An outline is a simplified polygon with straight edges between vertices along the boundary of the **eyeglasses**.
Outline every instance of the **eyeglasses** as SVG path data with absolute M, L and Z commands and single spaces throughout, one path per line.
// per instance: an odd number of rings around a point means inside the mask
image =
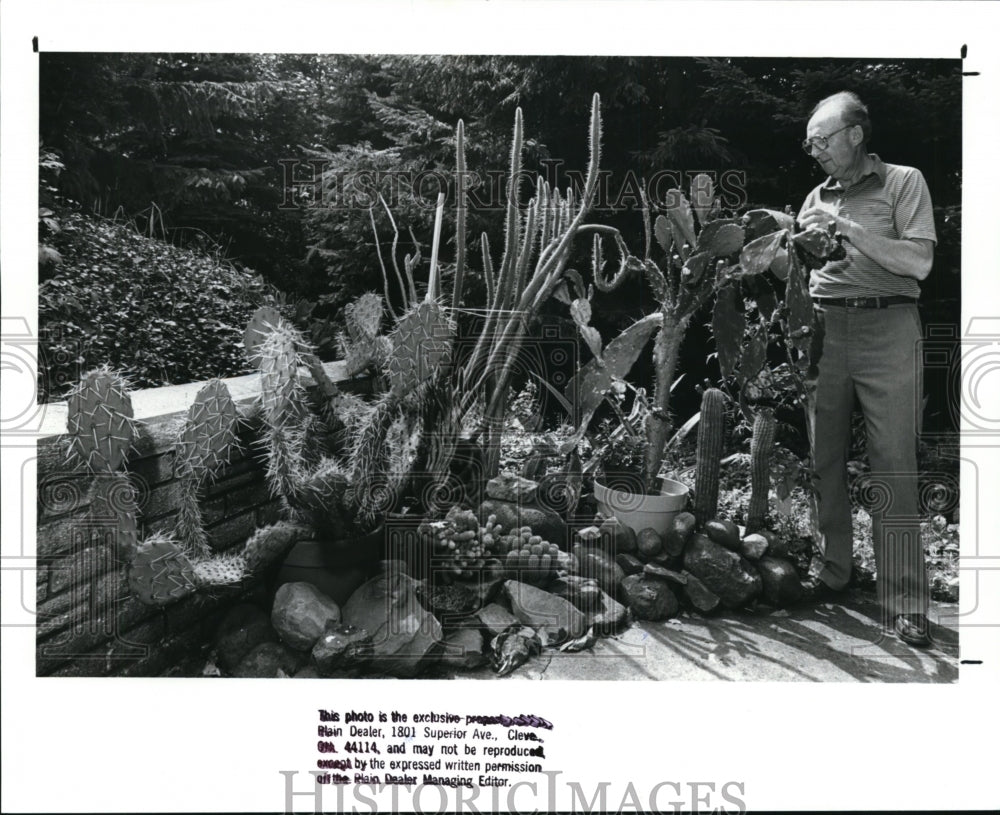
M 802 149 L 806 154 L 811 156 L 814 147 L 822 151 L 826 150 L 829 144 L 829 138 L 844 130 L 854 126 L 849 124 L 824 136 L 818 136 L 805 139 L 802 143 Z

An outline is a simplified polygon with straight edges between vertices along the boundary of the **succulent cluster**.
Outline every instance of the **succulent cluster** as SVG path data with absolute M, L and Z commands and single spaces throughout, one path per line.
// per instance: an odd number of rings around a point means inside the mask
M 488 520 L 487 527 L 481 527 L 474 512 L 455 506 L 450 509 L 443 520 L 435 521 L 425 521 L 420 528 L 420 534 L 431 539 L 433 543 L 433 556 L 437 559 L 449 564 L 453 573 L 458 576 L 470 577 L 485 566 L 486 558 L 492 555 L 485 541 L 494 542 L 495 525 Z M 494 523 L 496 516 L 490 516 Z
M 542 583 L 554 576 L 560 565 L 562 552 L 556 544 L 544 540 L 541 536 L 533 534 L 530 527 L 525 526 L 507 538 L 505 542 L 509 547 L 504 559 L 506 570 L 511 577 L 531 583 Z

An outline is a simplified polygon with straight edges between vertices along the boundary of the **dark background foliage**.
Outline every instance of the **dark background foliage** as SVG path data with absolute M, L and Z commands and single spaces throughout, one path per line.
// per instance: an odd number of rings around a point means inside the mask
M 525 166 L 565 185 L 587 161 L 586 125 L 592 93 L 602 94 L 603 158 L 608 194 L 593 219 L 620 226 L 633 249 L 641 248 L 642 223 L 625 181 L 666 170 L 689 176 L 699 171 L 745 173 L 745 206 L 797 207 L 820 178 L 817 166 L 798 149 L 810 108 L 822 97 L 843 88 L 857 91 L 870 107 L 875 128 L 871 148 L 885 160 L 920 167 L 932 190 L 940 239 L 934 271 L 923 287 L 924 322 L 957 323 L 960 291 L 961 62 L 921 60 L 715 59 L 611 57 L 162 54 L 41 54 L 40 155 L 51 157 L 43 173 L 41 242 L 65 255 L 41 254 L 42 328 L 66 336 L 73 322 L 94 352 L 79 364 L 98 364 L 111 346 L 95 335 L 141 324 L 121 310 L 136 309 L 181 315 L 178 334 L 165 334 L 146 358 L 112 357 L 146 384 L 206 377 L 208 349 L 192 339 L 190 320 L 218 318 L 211 299 L 192 301 L 192 268 L 199 267 L 200 292 L 231 286 L 240 307 L 225 313 L 233 321 L 268 293 L 285 302 L 313 330 L 323 356 L 330 358 L 332 327 L 344 305 L 363 291 L 383 289 L 368 206 L 322 206 L 320 186 L 307 183 L 285 190 L 287 166 L 298 159 L 297 178 L 309 181 L 314 167 L 323 167 L 325 185 L 359 170 L 385 170 L 410 179 L 454 172 L 454 126 L 465 120 L 469 168 L 482 175 L 506 168 L 514 110 L 521 106 L 525 121 Z M 155 242 L 142 257 L 160 253 L 162 285 L 149 303 L 149 286 L 87 323 L 95 286 L 130 286 L 138 266 L 102 254 L 100 275 L 90 270 L 102 231 L 83 228 L 77 218 L 112 219 Z M 399 256 L 414 251 L 410 229 L 422 249 L 426 274 L 436 185 L 411 189 L 382 180 L 400 231 Z M 479 206 L 469 214 L 469 303 L 481 302 L 479 236 L 486 232 L 496 255 L 502 240 L 502 206 Z M 689 335 L 680 369 L 690 374 L 675 403 L 682 413 L 702 376 L 716 377 L 709 334 L 699 324 Z M 611 332 L 653 305 L 637 281 L 596 309 L 602 331 Z M 375 207 L 378 236 L 386 253 L 393 233 L 385 210 Z M 220 360 L 218 374 L 238 372 L 239 360 Z M 932 392 L 929 417 L 949 415 Z M 165 245 L 211 259 L 202 266 Z M 73 212 L 71 236 L 54 234 Z M 175 304 L 192 302 L 205 312 L 189 314 Z M 442 251 L 446 276 L 453 251 L 447 242 Z M 555 305 L 550 319 L 566 317 Z

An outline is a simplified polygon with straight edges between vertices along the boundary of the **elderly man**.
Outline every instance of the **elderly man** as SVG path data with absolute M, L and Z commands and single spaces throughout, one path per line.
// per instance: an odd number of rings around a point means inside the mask
M 910 645 L 928 645 L 928 587 L 919 529 L 916 451 L 923 399 L 918 343 L 922 335 L 918 311 L 919 283 L 931 270 L 936 235 L 930 197 L 924 178 L 917 169 L 885 163 L 866 148 L 872 131 L 867 109 L 855 94 L 843 91 L 818 102 L 808 122 L 803 148 L 829 177 L 808 195 L 797 218 L 803 228 L 835 228 L 844 239 L 847 256 L 811 272 L 810 289 L 825 334 L 810 419 L 817 492 L 817 523 L 824 566 L 805 582 L 807 597 L 830 599 L 846 587 L 851 573 L 853 538 L 847 467 L 853 406 L 856 397 L 864 414 L 871 479 L 868 492 L 876 505 L 872 510 L 879 599 L 885 626 Z

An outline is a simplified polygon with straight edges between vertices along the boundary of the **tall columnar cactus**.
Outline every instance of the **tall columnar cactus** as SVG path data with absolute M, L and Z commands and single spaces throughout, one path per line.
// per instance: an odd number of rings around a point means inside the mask
M 67 427 L 69 435 L 68 464 L 94 473 L 96 491 L 91 512 L 105 522 L 114 521 L 119 557 L 126 560 L 132 557 L 138 544 L 135 492 L 125 470 L 126 460 L 138 434 L 126 380 L 121 375 L 105 366 L 87 373 L 68 398 L 68 412 Z
M 718 508 L 719 482 L 725 430 L 725 397 L 721 390 L 713 388 L 705 389 L 702 399 L 697 444 L 696 477 L 694 507 L 697 521 L 700 526 L 715 517 Z
M 188 553 L 195 556 L 206 557 L 210 554 L 199 505 L 199 496 L 205 486 L 213 482 L 238 448 L 237 429 L 239 419 L 236 407 L 225 384 L 218 380 L 212 380 L 201 388 L 190 408 L 177 446 L 175 470 L 180 479 L 181 491 L 176 530 L 180 541 Z
M 775 440 L 776 423 L 773 411 L 763 408 L 755 417 L 751 445 L 751 495 L 747 519 L 747 532 L 753 532 L 765 527 L 768 509 L 768 496 L 770 477 L 770 462 Z

